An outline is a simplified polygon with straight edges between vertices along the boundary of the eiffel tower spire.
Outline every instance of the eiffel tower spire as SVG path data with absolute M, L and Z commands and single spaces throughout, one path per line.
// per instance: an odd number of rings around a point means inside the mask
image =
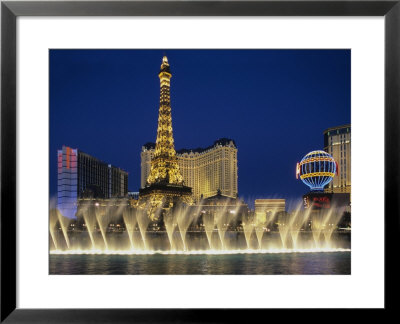
M 170 92 L 170 80 L 172 76 L 167 58 L 165 55 L 162 60 L 161 68 L 159 73 L 160 83 L 160 104 L 159 111 L 157 135 L 155 153 L 151 163 L 151 168 L 149 176 L 147 180 L 147 184 L 164 183 L 175 184 L 179 185 L 183 184 L 183 178 L 180 172 L 175 151 L 172 126 Z

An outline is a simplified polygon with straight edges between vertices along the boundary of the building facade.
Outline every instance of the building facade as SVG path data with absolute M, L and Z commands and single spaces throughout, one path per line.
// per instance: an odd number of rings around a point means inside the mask
M 331 155 L 337 163 L 338 167 L 338 173 L 323 191 L 330 193 L 351 193 L 351 125 L 344 125 L 338 127 L 330 128 L 324 131 L 324 150 Z
M 254 204 L 255 208 L 255 222 L 263 224 L 264 223 L 268 224 L 269 230 L 278 230 L 278 223 L 280 218 L 287 216 L 286 209 L 286 199 L 256 199 Z
M 127 172 L 104 162 L 77 149 L 73 149 L 64 145 L 62 149 L 57 151 L 58 161 L 58 185 L 57 206 L 63 215 L 70 218 L 75 217 L 77 202 L 85 193 L 88 189 L 96 193 L 97 198 L 108 198 L 123 197 L 127 196 L 128 188 L 128 176 Z
M 285 211 L 286 210 L 285 199 L 256 199 L 255 202 L 255 212 L 258 213 L 264 213 L 273 212 L 273 213 Z
M 227 197 L 236 198 L 238 191 L 237 147 L 234 141 L 225 137 L 214 142 L 214 144 L 206 148 L 188 149 L 182 149 L 175 152 L 177 157 L 180 173 L 182 174 L 185 185 L 192 188 L 193 197 L 196 202 L 200 202 L 201 198 L 206 198 L 217 195 L 218 192 Z M 147 143 L 142 147 L 141 156 L 141 188 L 145 187 L 150 171 L 151 163 L 155 150 L 155 143 Z

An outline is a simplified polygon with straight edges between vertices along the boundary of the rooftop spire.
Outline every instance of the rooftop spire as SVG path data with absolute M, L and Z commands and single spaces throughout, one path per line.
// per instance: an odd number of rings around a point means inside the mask
M 170 74 L 170 78 L 171 76 L 170 67 L 169 65 L 167 56 L 164 55 L 162 61 L 160 72 L 160 74 L 164 72 L 166 72 Z

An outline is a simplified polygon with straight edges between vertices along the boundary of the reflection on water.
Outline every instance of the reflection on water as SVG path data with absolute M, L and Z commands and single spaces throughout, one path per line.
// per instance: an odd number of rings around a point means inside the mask
M 199 255 L 166 255 L 162 254 L 144 255 L 50 255 L 50 261 L 49 274 L 111 274 L 115 275 L 124 274 L 247 274 L 351 274 L 351 252 L 331 252 L 329 253 L 289 253 L 265 254 Z

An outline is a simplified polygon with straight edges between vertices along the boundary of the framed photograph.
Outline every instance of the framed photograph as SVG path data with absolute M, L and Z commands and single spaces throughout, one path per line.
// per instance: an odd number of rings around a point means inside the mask
M 351 274 L 351 145 L 350 100 L 351 50 L 345 50 L 182 49 L 156 50 L 108 50 L 49 49 L 50 95 L 50 217 L 49 222 L 50 244 L 49 274 L 208 274 L 239 275 L 262 274 Z M 304 151 L 305 155 L 297 165 L 297 179 L 289 162 Z M 132 99 L 116 94 L 126 84 L 125 94 L 132 93 Z M 129 145 L 110 145 L 123 142 L 129 136 L 136 140 Z M 111 102 L 113 116 L 127 116 L 109 123 Z M 242 132 L 241 122 L 252 126 L 252 132 Z M 283 126 L 287 129 L 285 136 L 273 139 Z M 152 71 L 158 77 L 145 88 Z M 245 108 L 250 119 L 237 118 Z M 284 100 L 286 92 L 293 92 L 294 99 Z M 306 124 L 319 125 L 313 133 Z M 185 76 L 186 81 L 181 83 L 172 79 Z M 69 142 L 76 143 L 77 149 L 63 144 Z M 152 103 L 148 98 L 151 92 L 155 93 Z M 128 153 L 131 145 L 137 154 Z M 238 184 L 240 163 L 240 191 Z
M 394 239 L 398 234 L 398 145 L 399 25 L 400 5 L 397 1 L 254 1 L 129 1 L 125 2 L 3 1 L 1 7 L 1 168 L 1 322 L 165 322 L 232 321 L 239 312 L 263 312 L 273 308 L 358 308 L 391 309 L 394 301 L 388 296 L 398 280 L 389 262 L 396 253 Z

